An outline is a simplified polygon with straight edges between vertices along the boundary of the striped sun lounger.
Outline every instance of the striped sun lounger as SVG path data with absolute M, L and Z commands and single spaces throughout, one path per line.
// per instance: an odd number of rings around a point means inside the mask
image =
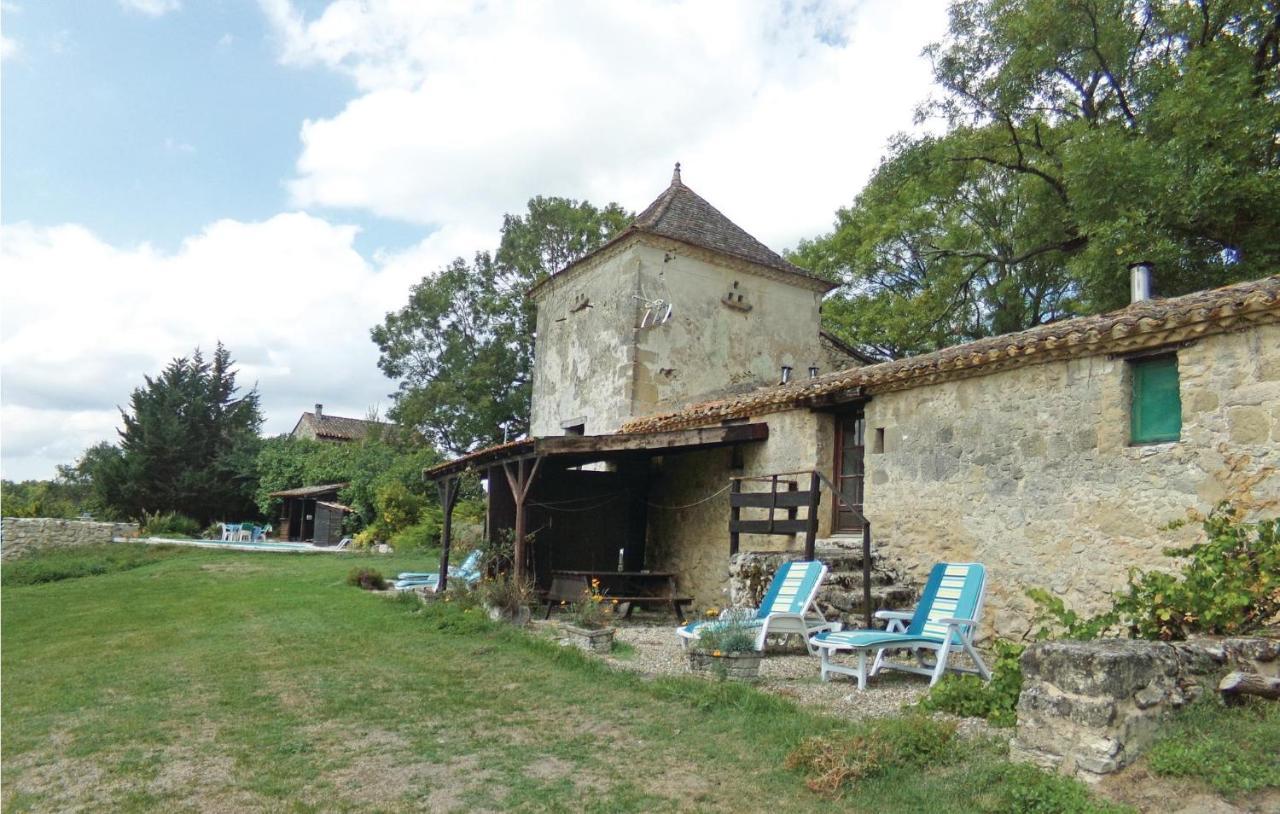
M 877 611 L 876 618 L 888 621 L 887 630 L 855 630 L 819 633 L 811 643 L 822 653 L 821 676 L 825 681 L 832 672 L 857 677 L 859 690 L 864 689 L 868 676 L 873 676 L 883 669 L 896 669 L 930 676 L 930 685 L 935 684 L 947 669 L 978 674 L 989 681 L 990 673 L 974 648 L 973 641 L 982 607 L 985 590 L 986 571 L 983 565 L 975 563 L 939 563 L 933 567 L 920 602 L 913 612 Z M 886 661 L 885 653 L 892 650 L 910 650 L 915 654 L 918 665 Z M 948 655 L 960 652 L 967 653 L 977 667 L 972 669 L 948 664 Z M 836 663 L 832 657 L 844 650 L 858 655 L 857 668 Z M 868 674 L 867 656 L 874 650 L 876 656 Z M 931 652 L 936 660 L 930 666 L 923 657 Z
M 434 592 L 439 582 L 439 574 L 435 572 L 400 572 L 394 584 L 395 589 L 402 590 L 423 587 L 427 588 L 430 592 Z M 451 568 L 449 572 L 450 577 L 464 581 L 469 587 L 480 581 L 481 572 L 479 567 L 481 552 L 477 549 L 472 551 L 462 563 L 455 568 Z
M 816 653 L 809 640 L 815 632 L 840 630 L 840 623 L 828 622 L 814 606 L 814 600 L 827 571 L 826 565 L 816 561 L 782 563 L 775 575 L 758 609 L 729 609 L 721 616 L 727 619 L 729 613 L 740 619 L 746 616 L 745 623 L 758 629 L 755 645 L 757 651 L 763 651 L 767 635 L 788 634 L 801 635 L 811 654 Z M 688 623 L 676 629 L 677 634 L 685 645 L 713 626 L 724 623 L 723 619 Z

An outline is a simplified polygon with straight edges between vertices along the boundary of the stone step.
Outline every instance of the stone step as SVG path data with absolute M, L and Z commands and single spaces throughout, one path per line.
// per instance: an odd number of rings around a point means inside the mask
M 831 572 L 862 571 L 862 555 L 861 550 L 851 550 L 824 548 L 815 548 L 815 558 L 826 565 Z M 871 561 L 874 569 L 879 558 L 877 552 L 873 549 L 871 553 Z
M 855 571 L 829 571 L 823 585 L 838 588 L 844 590 L 861 590 L 863 582 L 863 572 L 859 569 Z M 899 576 L 896 572 L 875 566 L 871 571 L 871 577 L 870 582 L 874 589 L 879 586 L 889 586 L 900 582 Z
M 856 590 L 845 590 L 825 585 L 818 593 L 817 602 L 820 609 L 829 616 L 832 612 L 842 616 L 852 616 L 861 617 L 863 613 L 863 592 L 860 588 Z M 895 584 L 882 586 L 874 586 L 872 590 L 872 610 L 891 609 L 908 610 L 913 607 L 917 599 L 917 589 L 912 585 Z

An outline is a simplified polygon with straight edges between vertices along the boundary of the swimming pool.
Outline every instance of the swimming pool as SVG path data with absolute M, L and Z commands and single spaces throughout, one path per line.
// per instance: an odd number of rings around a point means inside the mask
M 306 543 L 202 540 L 157 537 L 147 537 L 136 541 L 151 544 L 162 544 L 249 551 L 327 552 L 335 552 L 339 550 L 334 546 L 317 546 Z M 129 541 L 124 538 L 118 538 L 119 541 Z

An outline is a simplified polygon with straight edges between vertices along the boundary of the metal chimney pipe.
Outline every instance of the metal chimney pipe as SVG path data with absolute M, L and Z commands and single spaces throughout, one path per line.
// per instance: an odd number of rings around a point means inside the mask
M 323 417 L 323 405 L 320 403 L 316 403 L 314 413 L 316 418 L 318 419 Z
M 791 378 L 792 366 L 784 365 L 781 368 L 781 380 L 780 384 L 788 384 Z
M 1131 280 L 1131 304 L 1149 300 L 1151 296 L 1151 276 L 1153 265 L 1150 261 L 1140 261 L 1129 265 Z

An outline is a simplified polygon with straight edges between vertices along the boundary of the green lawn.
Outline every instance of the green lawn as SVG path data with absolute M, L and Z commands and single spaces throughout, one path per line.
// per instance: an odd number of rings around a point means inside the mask
M 5 811 L 125 810 L 265 810 L 768 811 L 830 811 L 833 802 L 807 789 L 804 774 L 782 767 L 788 754 L 809 734 L 848 735 L 850 726 L 748 688 L 689 679 L 652 680 L 622 672 L 450 605 L 421 606 L 366 594 L 343 583 L 355 564 L 384 570 L 432 570 L 433 558 L 169 550 L 162 556 L 118 557 L 120 569 L 61 566 L 68 574 L 106 572 L 26 585 L 9 576 L 28 566 L 5 565 L 3 600 L 3 803 Z M 959 758 L 932 762 L 927 770 L 888 768 L 843 794 L 844 810 L 1050 811 L 1094 809 L 1082 787 L 1002 760 L 998 745 L 965 743 L 954 748 Z

